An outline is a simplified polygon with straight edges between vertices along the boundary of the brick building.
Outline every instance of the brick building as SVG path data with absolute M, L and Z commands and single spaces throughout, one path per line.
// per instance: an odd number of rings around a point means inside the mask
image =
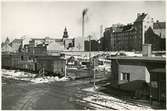
M 121 50 L 130 51 L 141 51 L 142 49 L 142 45 L 146 43 L 151 43 L 153 47 L 151 48 L 154 50 L 164 50 L 165 48 L 165 22 L 161 22 L 155 23 L 153 22 L 153 18 L 150 17 L 149 14 L 145 13 L 139 13 L 138 12 L 137 17 L 133 24 L 121 25 L 123 24 L 112 25 L 114 26 L 105 29 L 104 36 L 101 40 L 103 40 L 100 42 L 103 42 L 102 46 L 102 50 L 113 51 Z M 155 42 L 157 39 L 158 43 Z
M 85 42 L 84 40 L 84 44 L 85 48 L 84 47 L 85 51 L 89 51 L 91 49 L 91 51 L 99 51 L 100 49 L 100 45 L 98 41 L 96 40 L 91 40 L 91 46 L 90 43 L 87 39 Z M 91 47 L 92 48 L 90 48 L 90 47 Z

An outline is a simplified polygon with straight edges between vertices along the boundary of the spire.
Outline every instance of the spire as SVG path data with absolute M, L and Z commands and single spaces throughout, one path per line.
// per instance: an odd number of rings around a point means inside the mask
M 67 32 L 67 28 L 65 26 L 64 32 Z
M 10 42 L 9 38 L 7 37 L 5 41 L 5 44 L 9 44 Z
M 68 34 L 66 26 L 64 30 L 63 38 L 68 38 Z

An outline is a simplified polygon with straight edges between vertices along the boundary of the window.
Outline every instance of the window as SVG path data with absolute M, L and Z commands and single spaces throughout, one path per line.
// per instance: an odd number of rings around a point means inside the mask
M 31 56 L 30 58 L 29 56 L 29 60 L 32 60 Z
M 25 57 L 21 56 L 21 60 L 24 60 L 24 58 Z
M 125 80 L 130 81 L 130 73 L 124 72 L 122 72 L 121 75 L 120 80 Z

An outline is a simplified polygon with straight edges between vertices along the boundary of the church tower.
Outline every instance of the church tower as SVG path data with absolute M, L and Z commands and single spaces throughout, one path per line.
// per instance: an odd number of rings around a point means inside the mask
M 65 26 L 63 37 L 63 39 L 66 38 L 68 38 L 68 33 L 66 28 Z

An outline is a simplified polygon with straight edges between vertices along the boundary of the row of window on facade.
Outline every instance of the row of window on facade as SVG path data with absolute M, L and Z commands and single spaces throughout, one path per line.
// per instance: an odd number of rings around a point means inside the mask
M 137 39 L 137 36 L 130 36 L 118 37 L 120 36 L 112 38 L 110 39 L 113 40 L 126 40 L 133 39 Z

